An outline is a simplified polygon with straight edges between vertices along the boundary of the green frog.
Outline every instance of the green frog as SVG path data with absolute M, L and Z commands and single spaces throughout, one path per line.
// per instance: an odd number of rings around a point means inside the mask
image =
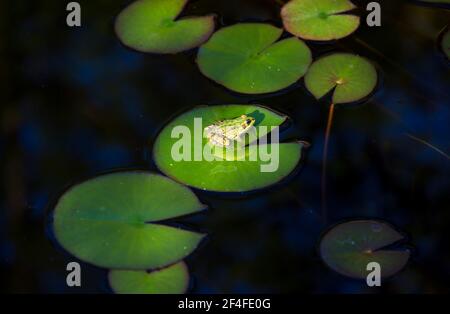
M 255 118 L 245 115 L 240 115 L 242 116 L 232 119 L 227 119 L 218 121 L 204 129 L 204 132 L 208 139 L 211 144 L 216 146 L 223 147 L 227 148 L 233 145 L 235 141 L 241 143 L 243 139 L 243 135 L 247 133 L 251 129 L 255 122 Z

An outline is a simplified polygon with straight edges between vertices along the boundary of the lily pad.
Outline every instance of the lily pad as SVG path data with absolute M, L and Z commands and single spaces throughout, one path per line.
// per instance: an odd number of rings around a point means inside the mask
M 351 14 L 343 14 L 357 7 L 351 1 L 345 0 L 292 0 L 283 6 L 281 14 L 285 29 L 296 36 L 309 40 L 322 41 L 336 40 L 347 36 L 351 34 L 359 27 L 360 21 L 359 17 Z
M 362 279 L 367 277 L 369 272 L 366 268 L 369 262 L 378 262 L 381 269 L 381 277 L 385 278 L 394 275 L 405 266 L 410 256 L 410 251 L 406 248 L 390 249 L 386 248 L 406 238 L 386 222 L 371 220 L 356 220 L 337 225 L 327 232 L 322 238 L 320 244 L 320 254 L 322 259 L 330 268 L 339 273 L 349 277 Z
M 161 171 L 170 177 L 182 183 L 199 189 L 222 192 L 242 192 L 264 188 L 280 181 L 292 172 L 300 161 L 303 144 L 299 142 L 285 143 L 275 143 L 267 144 L 248 141 L 241 154 L 236 153 L 229 158 L 224 155 L 213 155 L 214 159 L 209 161 L 202 153 L 203 148 L 211 148 L 206 137 L 202 137 L 204 128 L 215 123 L 220 120 L 231 119 L 245 115 L 256 120 L 254 126 L 256 130 L 253 136 L 260 139 L 271 131 L 271 127 L 277 128 L 288 118 L 269 109 L 255 105 L 218 105 L 198 107 L 179 116 L 167 124 L 157 137 L 154 147 L 154 157 L 156 164 Z M 190 135 L 187 139 L 188 146 L 184 149 L 176 148 L 178 143 L 182 140 L 183 136 L 172 135 L 176 127 L 185 127 Z M 272 169 L 267 169 L 271 161 L 264 161 L 258 150 L 266 150 L 270 153 L 278 151 L 278 158 L 272 158 Z M 174 152 L 187 153 L 187 157 L 183 159 L 173 156 Z M 200 156 L 196 159 L 195 149 L 200 147 Z M 249 159 L 251 155 L 256 156 L 254 160 Z M 202 122 L 195 127 L 195 121 Z M 261 129 L 265 126 L 266 130 Z M 270 134 L 267 138 L 271 138 Z
M 186 292 L 189 282 L 189 273 L 187 267 L 184 262 L 180 262 L 165 268 L 148 272 L 144 270 L 140 271 L 132 270 L 111 270 L 108 275 L 110 285 L 114 292 L 120 294 L 182 294 Z
M 156 223 L 163 220 L 202 211 L 205 207 L 189 189 L 165 177 L 147 172 L 132 171 L 114 173 L 100 176 L 73 186 L 59 198 L 54 211 L 53 220 L 53 227 L 56 238 L 62 247 L 80 259 L 100 267 L 120 269 L 151 269 L 165 266 L 181 260 L 195 250 L 205 235 Z
M 291 85 L 300 79 L 306 72 L 312 60 L 311 52 L 304 42 L 297 38 L 290 38 L 279 40 L 284 30 L 268 24 L 256 23 L 242 23 L 223 28 L 216 32 L 199 50 L 197 60 L 200 70 L 204 75 L 231 90 L 242 93 L 255 94 L 275 92 Z
M 308 89 L 318 100 L 334 89 L 332 100 L 334 104 L 347 103 L 358 101 L 369 95 L 373 91 L 377 84 L 377 72 L 374 66 L 366 59 L 356 55 L 344 53 L 337 53 L 320 58 L 313 63 L 305 78 L 305 84 Z
M 124 45 L 128 46 L 136 50 L 151 53 L 175 53 L 190 49 L 199 46 L 208 39 L 214 30 L 214 16 L 192 17 L 177 18 L 189 0 L 140 0 L 133 3 L 123 10 L 118 16 L 115 23 L 115 28 L 117 35 Z
M 443 31 L 441 39 L 441 43 L 440 46 L 442 51 L 447 58 L 448 59 L 450 59 L 450 27 L 445 27 L 447 28 Z

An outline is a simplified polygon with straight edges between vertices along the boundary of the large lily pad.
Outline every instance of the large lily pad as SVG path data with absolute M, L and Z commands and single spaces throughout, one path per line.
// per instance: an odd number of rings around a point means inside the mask
M 356 7 L 350 0 L 292 0 L 283 6 L 281 13 L 284 25 L 287 31 L 297 36 L 307 40 L 324 41 L 339 39 L 347 36 L 354 32 L 359 27 L 360 21 L 358 16 L 343 13 L 348 12 Z
M 81 183 L 72 187 L 60 197 L 55 207 L 53 225 L 55 235 L 62 247 L 80 259 L 101 267 L 123 269 L 149 269 L 163 267 L 183 259 L 195 249 L 205 235 L 155 223 L 163 220 L 197 212 L 205 208 L 189 189 L 165 177 L 147 172 L 132 172 L 121 172 L 103 175 Z
M 388 277 L 393 275 L 402 269 L 406 264 L 410 256 L 410 252 L 407 248 L 389 249 L 385 248 L 405 238 L 388 223 L 374 220 L 357 220 L 340 224 L 334 227 L 323 236 L 320 243 L 320 254 L 323 261 L 332 269 L 341 274 L 349 277 L 362 279 L 367 277 L 369 272 L 366 269 L 369 262 L 376 262 L 380 264 L 381 272 L 381 277 Z
M 165 126 L 158 136 L 154 146 L 154 158 L 157 166 L 162 172 L 180 182 L 196 188 L 213 191 L 228 192 L 243 192 L 263 188 L 278 182 L 292 172 L 300 160 L 303 144 L 298 142 L 286 143 L 257 144 L 248 142 L 242 155 L 236 154 L 226 159 L 225 154 L 217 156 L 214 160 L 209 161 L 202 156 L 195 161 L 194 147 L 208 147 L 208 141 L 206 137 L 201 138 L 203 128 L 223 119 L 231 119 L 245 115 L 256 119 L 255 125 L 256 129 L 255 137 L 260 138 L 268 133 L 259 127 L 266 126 L 268 132 L 273 127 L 277 127 L 283 123 L 287 117 L 266 108 L 254 105 L 221 105 L 217 106 L 206 106 L 198 107 L 177 117 Z M 195 118 L 201 118 L 202 125 L 195 129 L 200 132 L 200 139 L 196 143 L 193 135 L 188 142 L 190 146 L 187 150 L 189 156 L 189 160 L 179 160 L 172 155 L 172 151 L 180 140 L 177 135 L 172 138 L 172 133 L 177 126 L 184 126 L 188 128 L 191 136 L 195 133 L 194 122 Z M 262 172 L 261 167 L 269 165 L 269 161 L 262 161 L 260 154 L 256 154 L 259 149 L 267 149 L 269 153 L 278 150 L 279 154 L 277 168 L 272 172 Z M 249 160 L 248 156 L 254 153 L 257 157 L 255 161 Z
M 448 25 L 445 30 L 444 30 L 442 34 L 441 39 L 440 47 L 442 51 L 447 58 L 448 59 L 450 59 L 450 28 Z
M 165 268 L 156 270 L 149 272 L 142 270 L 143 271 L 123 270 L 111 270 L 108 275 L 109 282 L 111 287 L 115 293 L 124 294 L 181 294 L 186 292 L 189 282 L 189 273 L 187 267 L 184 262 L 180 262 Z
M 197 47 L 207 40 L 214 30 L 214 16 L 194 17 L 184 17 L 178 20 L 177 18 L 189 0 L 140 0 L 133 3 L 123 10 L 118 16 L 115 23 L 116 33 L 123 44 L 139 51 L 154 53 L 175 53 Z
M 307 88 L 318 100 L 334 89 L 332 100 L 334 104 L 347 103 L 358 101 L 369 95 L 373 91 L 377 84 L 377 72 L 374 66 L 366 59 L 356 55 L 344 53 L 336 53 L 321 58 L 313 63 L 305 78 L 305 83 Z
M 306 72 L 312 60 L 311 53 L 306 44 L 297 38 L 291 38 L 279 40 L 283 30 L 268 24 L 254 23 L 242 23 L 220 29 L 199 50 L 197 60 L 198 66 L 204 75 L 231 90 L 242 93 L 254 94 L 274 92 L 290 86 L 301 78 Z

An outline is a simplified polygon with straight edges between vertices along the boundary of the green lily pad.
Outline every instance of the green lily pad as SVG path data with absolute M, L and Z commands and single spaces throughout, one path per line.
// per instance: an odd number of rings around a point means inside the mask
M 139 271 L 131 270 L 111 270 L 108 275 L 110 285 L 114 292 L 120 294 L 182 294 L 186 292 L 189 282 L 189 273 L 187 267 L 184 262 L 180 262 L 165 268 L 148 272 L 144 270 Z
M 441 44 L 440 46 L 442 51 L 447 58 L 448 59 L 450 59 L 450 27 L 446 27 L 446 28 L 442 34 L 441 40 Z
M 189 0 L 140 0 L 133 3 L 123 10 L 118 16 L 115 23 L 115 28 L 117 35 L 124 45 L 128 46 L 136 50 L 151 53 L 175 53 L 190 49 L 199 46 L 208 39 L 214 30 L 214 16 L 192 17 L 177 18 Z
M 197 60 L 200 70 L 204 75 L 231 90 L 242 93 L 251 94 L 256 94 L 274 92 L 290 86 L 301 78 L 306 72 L 312 60 L 311 53 L 305 43 L 297 38 L 291 38 L 280 40 L 283 30 L 268 24 L 254 23 L 242 23 L 220 29 L 199 49 Z
M 350 11 L 356 7 L 351 1 L 345 0 L 292 0 L 282 7 L 281 14 L 285 29 L 296 36 L 309 40 L 324 41 L 339 39 L 347 36 L 351 34 L 359 27 L 360 21 L 358 16 L 343 13 Z
M 369 61 L 362 57 L 356 55 L 344 53 L 338 53 L 326 56 L 319 59 L 313 63 L 305 78 L 305 84 L 308 89 L 318 100 L 334 89 L 332 100 L 334 104 L 347 103 L 358 101 L 369 95 L 373 91 L 377 84 L 377 72 L 375 68 Z
M 82 260 L 101 267 L 119 269 L 151 269 L 165 266 L 181 260 L 194 251 L 205 235 L 155 223 L 163 220 L 202 211 L 205 207 L 189 189 L 165 177 L 147 172 L 132 171 L 114 173 L 100 176 L 73 186 L 59 198 L 54 211 L 53 220 L 53 227 L 56 238 L 63 248 Z
M 407 248 L 393 249 L 386 249 L 386 247 L 404 239 L 404 236 L 387 223 L 373 220 L 356 220 L 337 225 L 327 232 L 322 238 L 320 244 L 320 254 L 322 259 L 330 268 L 339 273 L 349 277 L 362 279 L 367 277 L 369 272 L 366 268 L 369 262 L 375 262 L 379 263 L 381 270 L 381 277 L 385 278 L 394 275 L 405 266 L 410 256 L 410 252 Z
M 222 192 L 242 192 L 264 188 L 280 181 L 292 172 L 300 161 L 303 144 L 299 142 L 285 143 L 257 144 L 253 141 L 246 141 L 247 145 L 240 154 L 237 152 L 229 158 L 224 154 L 211 154 L 215 158 L 208 161 L 202 153 L 203 148 L 211 148 L 208 139 L 201 135 L 204 128 L 213 124 L 220 120 L 231 119 L 245 115 L 256 119 L 254 137 L 260 139 L 271 131 L 271 127 L 277 127 L 283 123 L 287 117 L 266 108 L 255 105 L 219 105 L 198 107 L 177 117 L 166 125 L 157 137 L 153 151 L 156 164 L 161 171 L 170 177 L 182 183 L 199 189 Z M 171 136 L 176 127 L 185 126 L 191 136 L 186 138 L 189 146 L 185 150 L 179 148 L 176 143 L 181 141 L 182 136 Z M 262 167 L 267 167 L 270 162 L 261 160 L 262 155 L 258 153 L 259 149 L 266 149 L 270 153 L 279 151 L 279 158 L 273 157 L 272 169 L 266 169 L 262 172 Z M 182 160 L 178 156 L 173 157 L 173 152 L 187 152 L 187 157 Z M 195 118 L 201 118 L 201 125 L 194 127 Z M 196 162 L 194 149 L 200 147 Z M 250 160 L 249 156 L 256 156 L 255 160 Z M 260 129 L 266 125 L 267 130 Z M 193 134 L 198 134 L 195 140 Z M 271 139 L 270 135 L 266 138 Z

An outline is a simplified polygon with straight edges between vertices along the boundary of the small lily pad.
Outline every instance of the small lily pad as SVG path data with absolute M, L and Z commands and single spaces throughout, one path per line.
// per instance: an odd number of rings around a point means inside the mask
M 120 294 L 182 294 L 186 292 L 189 282 L 189 273 L 187 267 L 184 262 L 180 262 L 165 268 L 148 272 L 144 270 L 140 271 L 130 270 L 111 270 L 108 275 L 110 285 L 114 292 Z
M 344 53 L 337 53 L 320 58 L 314 62 L 305 77 L 305 84 L 308 89 L 318 100 L 334 89 L 332 100 L 334 104 L 347 103 L 358 101 L 369 95 L 373 91 L 377 84 L 377 72 L 374 66 L 366 59 L 356 55 Z
M 339 39 L 347 36 L 351 34 L 359 27 L 360 21 L 359 17 L 351 14 L 343 14 L 355 8 L 355 6 L 351 1 L 345 0 L 292 0 L 283 6 L 281 13 L 284 25 L 287 31 L 297 36 L 307 40 L 324 41 Z
M 381 277 L 385 278 L 394 275 L 405 266 L 410 256 L 410 252 L 407 248 L 387 249 L 386 247 L 394 244 L 406 238 L 386 222 L 371 220 L 356 220 L 337 225 L 324 234 L 320 243 L 320 254 L 322 259 L 330 268 L 339 273 L 349 277 L 362 279 L 367 277 L 368 273 L 367 266 L 370 262 L 375 262 L 379 264 L 381 269 Z
M 255 94 L 275 92 L 291 85 L 300 79 L 306 72 L 312 60 L 311 52 L 304 42 L 297 38 L 289 38 L 280 40 L 283 30 L 268 24 L 256 23 L 242 23 L 220 29 L 199 50 L 197 60 L 200 70 L 204 75 L 231 90 L 242 93 Z
M 443 32 L 441 38 L 441 42 L 440 47 L 442 51 L 447 58 L 448 59 L 450 59 L 450 27 L 446 27 L 446 28 Z
M 155 223 L 163 220 L 202 211 L 205 207 L 189 189 L 165 177 L 147 172 L 132 171 L 114 173 L 100 176 L 73 186 L 58 199 L 53 216 L 53 227 L 56 238 L 63 248 L 82 260 L 101 267 L 119 269 L 151 269 L 165 266 L 181 260 L 194 251 L 205 235 Z
M 260 139 L 271 131 L 271 127 L 277 128 L 288 118 L 269 109 L 255 105 L 218 105 L 198 107 L 179 116 L 167 124 L 157 137 L 153 151 L 156 164 L 161 171 L 170 177 L 186 185 L 205 190 L 223 192 L 244 192 L 263 188 L 279 182 L 293 171 L 300 160 L 303 144 L 299 142 L 262 144 L 250 143 L 245 147 L 242 155 L 233 155 L 231 159 L 216 155 L 214 160 L 209 161 L 202 154 L 202 150 L 209 145 L 207 137 L 202 137 L 204 128 L 215 123 L 220 120 L 231 119 L 245 115 L 256 120 L 254 126 L 256 130 L 255 137 Z M 175 128 L 181 126 L 189 130 L 188 146 L 186 150 L 188 156 L 184 160 L 173 156 L 173 150 L 185 152 L 185 149 L 175 149 L 176 143 L 182 141 L 182 136 L 172 136 Z M 263 167 L 268 167 L 270 163 L 267 158 L 264 162 L 259 150 L 261 149 L 270 153 L 278 151 L 278 160 L 272 159 L 273 169 L 261 171 Z M 195 159 L 195 148 L 200 146 L 200 158 Z M 196 119 L 201 119 L 201 125 L 195 126 Z M 252 155 L 257 156 L 255 160 L 248 159 Z M 264 125 L 267 129 L 266 131 L 261 129 Z M 270 134 L 267 138 L 271 138 Z
M 214 16 L 192 17 L 177 18 L 189 0 L 140 0 L 133 3 L 123 10 L 118 16 L 115 23 L 116 33 L 123 44 L 139 51 L 153 53 L 175 53 L 190 49 L 199 46 L 208 39 L 214 30 Z

